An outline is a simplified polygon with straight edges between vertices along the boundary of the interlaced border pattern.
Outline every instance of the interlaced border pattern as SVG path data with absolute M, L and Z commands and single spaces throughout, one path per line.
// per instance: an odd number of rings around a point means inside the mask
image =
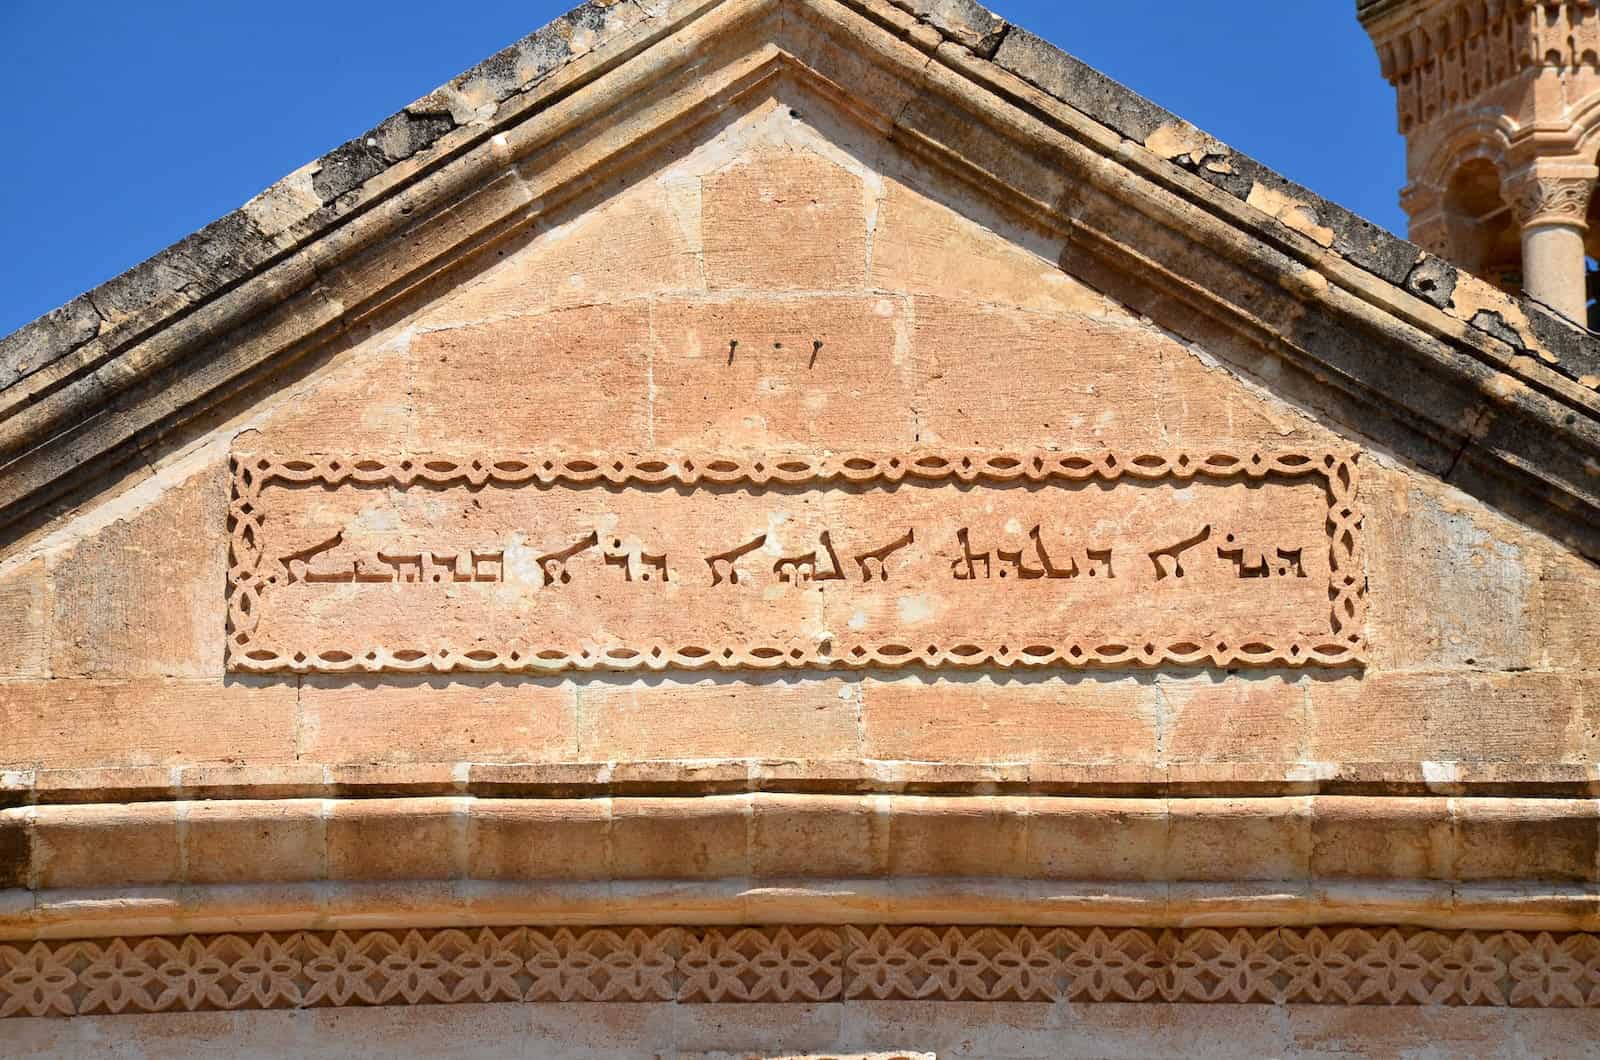
M 788 455 L 745 458 L 662 455 L 593 456 L 517 455 L 465 461 L 423 456 L 388 460 L 358 457 L 281 458 L 233 454 L 229 516 L 228 659 L 230 669 L 254 672 L 408 672 L 826 668 L 962 667 L 1339 666 L 1359 664 L 1365 660 L 1366 583 L 1357 482 L 1359 454 L 1327 452 L 1168 454 L 1066 453 L 1044 450 L 976 453 L 928 450 L 894 454 Z M 1312 476 L 1325 479 L 1328 498 L 1330 632 L 1326 638 L 1279 640 L 1268 634 L 1212 639 L 1185 637 L 1157 642 L 1140 638 L 1081 640 L 1045 645 L 863 643 L 821 646 L 817 642 L 618 646 L 598 650 L 529 646 L 461 652 L 429 646 L 278 653 L 253 642 L 262 594 L 269 588 L 264 571 L 262 491 L 268 484 L 466 487 L 541 485 L 718 485 L 893 484 L 905 481 L 1014 482 L 1225 479 Z

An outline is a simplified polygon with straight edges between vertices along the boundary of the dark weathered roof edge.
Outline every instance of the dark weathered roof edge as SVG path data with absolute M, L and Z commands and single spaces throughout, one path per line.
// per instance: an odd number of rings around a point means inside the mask
M 1195 129 L 1210 145 L 1203 156 L 1182 155 L 1168 159 L 1236 198 L 1246 201 L 1261 188 L 1307 208 L 1332 235 L 1331 249 L 1360 268 L 1442 308 L 1447 306 L 1461 270 L 1350 210 L 1285 177 L 1252 158 Z M 1028 31 L 1012 25 L 992 58 L 997 64 L 1132 141 L 1147 145 L 1157 131 L 1176 127 L 1194 129 L 1191 124 Z M 1600 336 L 1532 298 L 1516 297 L 1537 336 L 1560 360 L 1542 359 L 1558 373 L 1592 388 L 1600 377 Z M 1538 353 L 1492 313 L 1467 322 L 1526 353 Z M 1213 155 L 1227 164 L 1214 166 L 1204 164 Z M 1417 281 L 1425 271 L 1428 281 L 1425 287 Z
M 0 342 L 0 525 L 13 527 L 67 489 L 68 475 L 105 466 L 196 414 L 213 395 L 320 333 L 331 334 L 361 310 L 330 294 L 346 256 L 404 225 L 411 206 L 455 186 L 495 153 L 490 138 L 562 99 L 708 12 L 740 0 L 591 0 L 268 189 L 245 206 Z M 1030 95 L 1066 113 L 1100 145 L 1093 149 L 1177 193 L 1285 261 L 1296 261 L 1369 307 L 1365 326 L 1393 316 L 1401 343 L 1430 364 L 1442 339 L 1451 385 L 1482 388 L 1486 370 L 1499 397 L 1528 382 L 1540 409 L 1510 414 L 1521 433 L 1515 447 L 1484 444 L 1475 460 L 1516 481 L 1538 503 L 1572 510 L 1591 542 L 1584 554 L 1600 557 L 1592 467 L 1600 421 L 1600 338 L 1530 300 L 1515 300 L 1260 165 L 1062 51 L 968 0 L 762 0 L 750 10 L 846 9 L 920 40 L 917 45 L 1015 103 Z M 303 304 L 260 341 L 233 353 L 244 322 L 292 293 Z M 1431 392 L 1412 396 L 1402 415 L 1431 408 Z M 1447 427 L 1461 460 L 1474 438 Z M 218 352 L 216 368 L 188 356 L 203 346 Z M 193 393 L 168 386 L 192 371 Z
M 0 339 L 0 392 L 96 339 L 111 353 L 258 271 L 305 240 L 286 240 L 289 224 L 271 225 L 261 204 L 274 200 L 303 201 L 308 187 L 326 224 L 304 215 L 292 218 L 299 233 L 337 223 L 339 199 L 389 168 L 429 149 L 440 137 L 473 122 L 472 107 L 497 104 L 529 89 L 569 60 L 601 46 L 617 30 L 657 16 L 662 6 L 653 0 L 589 0 L 267 189 L 243 206 L 113 278 Z M 1194 126 L 1059 48 L 969 0 L 891 0 L 951 40 L 972 50 L 1130 140 L 1144 145 L 1159 129 Z M 1170 160 L 1243 201 L 1260 185 L 1306 205 L 1334 235 L 1333 250 L 1375 276 L 1428 298 L 1410 279 L 1425 257 L 1419 248 L 1207 135 L 1227 166 L 1208 166 L 1187 154 Z M 1600 337 L 1535 301 L 1520 299 L 1539 339 L 1561 356 L 1551 367 L 1570 379 L 1591 381 L 1600 374 Z M 1447 303 L 1457 270 L 1445 261 L 1428 260 L 1429 292 Z M 1502 339 L 1509 333 L 1502 322 L 1487 318 L 1472 325 Z
M 0 339 L 0 392 L 97 339 L 110 354 L 254 274 L 341 219 L 339 200 L 371 179 L 429 149 L 444 135 L 469 125 L 484 124 L 476 113 L 532 89 L 564 64 L 603 45 L 614 34 L 659 15 L 659 0 L 588 0 L 410 104 L 374 127 L 281 179 L 237 209 Z

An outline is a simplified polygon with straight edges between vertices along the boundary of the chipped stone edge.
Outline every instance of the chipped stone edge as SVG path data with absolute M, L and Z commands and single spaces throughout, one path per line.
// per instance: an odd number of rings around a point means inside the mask
M 145 375 L 137 347 L 178 324 L 209 341 L 240 323 L 224 295 L 272 270 L 292 265 L 345 222 L 484 142 L 494 130 L 540 106 L 544 84 L 565 68 L 647 24 L 658 37 L 731 0 L 590 0 L 266 190 L 240 209 L 0 341 L 0 423 L 99 369 L 117 368 L 108 386 L 98 384 L 51 418 L 65 431 L 101 412 Z M 1519 363 L 1505 370 L 1534 381 L 1558 376 L 1566 387 L 1576 386 L 1583 418 L 1600 421 L 1600 400 L 1590 401 L 1600 381 L 1600 339 L 1539 303 L 1491 292 L 1460 307 L 1453 294 L 1464 287 L 1482 292 L 1486 284 L 1280 176 L 1030 33 L 968 0 L 768 0 L 765 6 L 838 4 L 884 25 L 883 12 L 892 9 L 897 32 L 932 54 L 951 47 L 1042 91 L 1142 150 L 1177 181 L 1196 177 L 1278 223 L 1287 237 L 1300 238 L 1458 320 L 1485 343 L 1510 345 Z M 320 310 L 337 318 L 346 311 L 335 303 Z M 620 47 L 608 61 L 621 62 L 633 51 Z M 301 294 L 314 300 L 327 294 L 314 286 Z
M 533 92 L 558 70 L 640 24 L 666 15 L 663 0 L 588 0 L 405 107 L 375 126 L 280 180 L 232 212 L 0 340 L 0 393 L 93 342 L 97 364 L 334 229 L 359 206 L 362 188 L 415 157 L 444 156 L 467 146 L 476 136 L 450 138 L 461 131 L 485 133 L 508 103 Z

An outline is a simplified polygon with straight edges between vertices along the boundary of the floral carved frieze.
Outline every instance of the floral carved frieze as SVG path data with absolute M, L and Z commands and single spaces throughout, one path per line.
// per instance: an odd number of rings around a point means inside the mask
M 230 507 L 229 668 L 245 672 L 462 671 L 542 672 L 607 669 L 954 666 L 1351 665 L 1363 660 L 1366 601 L 1356 454 L 1327 452 L 1101 453 L 913 451 L 731 458 L 673 455 L 289 458 L 235 453 Z
M 1600 1007 L 1600 936 L 1506 931 L 1440 931 L 1397 928 L 1165 929 L 883 926 L 726 928 L 536 928 L 239 934 L 0 944 L 0 1017 L 499 1002 L 812 1003 L 862 1001 L 1216 1003 Z

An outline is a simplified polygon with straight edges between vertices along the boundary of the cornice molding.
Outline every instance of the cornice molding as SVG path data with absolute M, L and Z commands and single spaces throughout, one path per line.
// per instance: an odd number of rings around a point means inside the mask
M 0 848 L 9 889 L 0 889 L 0 940 L 247 930 L 463 928 L 506 924 L 972 923 L 1097 926 L 1401 924 L 1442 929 L 1600 930 L 1600 805 L 1590 798 L 1427 798 L 1308 796 L 1236 798 L 1105 798 L 1053 796 L 795 794 L 765 791 L 746 794 L 525 799 L 441 797 L 228 800 L 27 806 L 0 811 Z
M 202 412 L 269 379 L 291 362 L 412 294 L 717 110 L 782 76 L 799 79 L 908 151 L 1066 237 L 1064 267 L 1192 340 L 1224 342 L 1285 366 L 1289 396 L 1314 400 L 1405 458 L 1600 557 L 1600 488 L 1588 470 L 1600 456 L 1600 397 L 1577 381 L 1600 370 L 1600 343 L 1539 307 L 1484 291 L 1481 284 L 1270 173 L 1014 26 L 976 36 L 968 20 L 936 15 L 926 22 L 883 0 L 685 0 L 675 3 L 587 5 L 280 184 L 235 215 L 6 340 L 0 358 L 14 379 L 0 397 L 0 533 L 15 540 L 65 493 L 93 489 L 96 475 L 165 439 Z M 571 41 L 597 42 L 578 56 Z

